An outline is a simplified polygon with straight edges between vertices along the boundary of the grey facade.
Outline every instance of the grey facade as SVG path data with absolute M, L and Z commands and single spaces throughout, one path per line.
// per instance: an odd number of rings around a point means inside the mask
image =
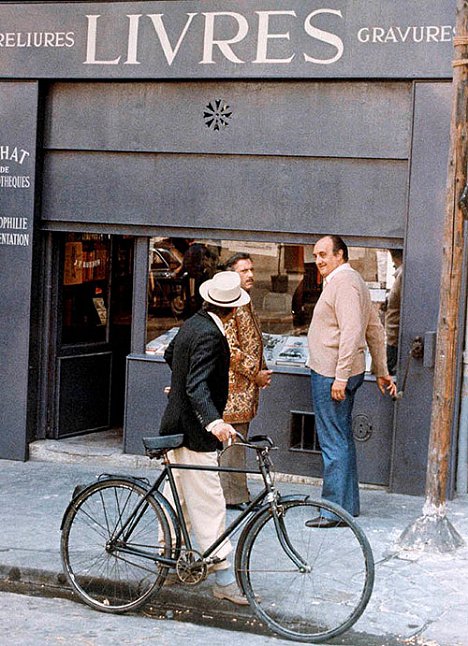
M 449 136 L 451 56 L 455 2 L 434 0 L 421 6 L 402 2 L 339 2 L 266 3 L 252 1 L 237 10 L 220 2 L 36 3 L 0 4 L 2 66 L 0 70 L 1 146 L 27 151 L 29 186 L 20 190 L 12 185 L 0 187 L 0 218 L 28 218 L 29 246 L 4 243 L 0 248 L 3 339 L 0 378 L 4 399 L 0 456 L 24 460 L 31 438 L 60 437 L 61 427 L 77 416 L 77 398 L 95 412 L 90 428 L 106 428 L 112 424 L 113 406 L 109 390 L 121 365 L 125 451 L 141 453 L 141 436 L 156 431 L 168 377 L 166 365 L 145 355 L 145 331 L 148 237 L 166 235 L 310 244 L 322 234 L 335 231 L 357 246 L 405 247 L 405 276 L 399 373 L 403 375 L 413 337 L 427 337 L 425 359 L 413 362 L 404 398 L 395 404 L 380 397 L 372 380 L 366 381 L 356 405 L 357 431 L 367 429 L 358 444 L 361 479 L 403 492 L 422 493 L 425 481 L 433 373 L 429 343 L 436 329 L 442 252 L 440 247 Z M 123 332 L 127 351 L 121 357 L 112 338 L 64 352 L 58 348 L 57 293 L 58 239 L 69 232 L 128 237 L 133 245 L 131 324 Z M 320 475 L 320 455 L 290 450 L 289 435 L 293 414 L 312 413 L 307 371 L 278 369 L 273 388 L 266 392 L 254 427 L 273 434 L 280 447 L 277 463 L 282 472 Z M 233 112 L 228 127 L 217 133 L 206 127 L 202 111 L 213 99 L 223 99 Z M 13 159 L 3 176 L 19 176 L 19 161 Z

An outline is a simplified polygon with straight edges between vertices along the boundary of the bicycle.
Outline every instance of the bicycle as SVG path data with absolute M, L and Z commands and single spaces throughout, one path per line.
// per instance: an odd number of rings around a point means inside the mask
M 349 514 L 336 505 L 324 500 L 313 500 L 307 495 L 281 495 L 274 485 L 270 452 L 275 447 L 269 436 L 256 436 L 246 441 L 242 439 L 234 444 L 256 452 L 258 470 L 178 465 L 169 461 L 167 452 L 182 445 L 183 435 L 143 439 L 147 455 L 162 460 L 163 469 L 152 486 L 146 478 L 102 474 L 97 481 L 78 491 L 69 504 L 62 521 L 61 554 L 67 580 L 83 601 L 99 611 L 119 613 L 137 609 L 162 587 L 171 568 L 183 584 L 195 585 L 205 579 L 211 566 L 218 562 L 216 551 L 223 542 L 237 530 L 241 529 L 234 560 L 237 582 L 257 617 L 272 631 L 283 637 L 302 642 L 315 643 L 340 635 L 351 627 L 363 613 L 372 593 L 374 578 L 374 563 L 371 549 L 365 534 Z M 202 555 L 194 549 L 183 515 L 172 472 L 177 468 L 260 473 L 264 487 L 245 510 L 236 516 L 223 533 Z M 332 512 L 342 522 L 337 528 L 307 528 L 304 521 L 320 515 L 321 511 Z M 176 503 L 171 505 L 159 490 L 167 479 Z

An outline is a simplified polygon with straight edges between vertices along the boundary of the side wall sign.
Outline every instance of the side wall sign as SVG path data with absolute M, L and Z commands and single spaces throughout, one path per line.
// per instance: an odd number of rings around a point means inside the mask
M 2 283 L 0 306 L 0 366 L 0 390 L 2 394 L 0 446 L 0 458 L 25 459 L 27 450 L 26 439 L 27 412 L 29 379 L 29 354 L 30 332 L 33 230 L 34 224 L 34 181 L 36 154 L 36 139 L 38 96 L 38 84 L 34 82 L 0 82 L 0 274 Z
M 0 78 L 137 78 L 152 79 L 211 78 L 450 78 L 456 0 L 427 0 L 420 2 L 397 0 L 254 0 L 240 3 L 225 0 L 177 1 L 170 2 L 64 3 L 14 3 L 0 6 Z

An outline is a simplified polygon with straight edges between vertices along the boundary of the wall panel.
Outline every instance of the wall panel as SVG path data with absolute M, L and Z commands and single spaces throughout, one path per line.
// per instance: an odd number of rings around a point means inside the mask
M 58 83 L 51 86 L 47 101 L 45 147 L 57 149 L 148 152 L 248 154 L 405 159 L 409 153 L 411 122 L 411 83 L 268 82 L 259 82 L 100 83 Z M 207 127 L 204 117 L 207 107 L 218 99 L 228 106 L 227 126 L 215 131 Z
M 385 238 L 402 238 L 404 230 L 406 202 L 407 163 L 403 161 L 335 159 L 217 155 L 167 155 L 106 153 L 48 152 L 45 161 L 42 217 L 48 221 L 212 228 L 232 230 L 319 233 L 338 230 L 342 235 L 371 236 Z

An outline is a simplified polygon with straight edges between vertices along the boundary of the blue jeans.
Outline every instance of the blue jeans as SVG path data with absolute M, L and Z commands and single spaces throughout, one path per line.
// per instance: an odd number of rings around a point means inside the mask
M 364 381 L 364 373 L 352 377 L 348 380 L 346 388 L 346 400 L 337 402 L 331 399 L 331 387 L 335 378 L 325 377 L 311 370 L 312 399 L 315 415 L 316 431 L 322 452 L 323 466 L 323 480 L 322 497 L 339 505 L 354 516 L 358 516 L 360 509 L 356 452 L 352 428 L 352 412 L 355 394 Z M 324 516 L 333 518 L 332 514 L 324 512 Z

